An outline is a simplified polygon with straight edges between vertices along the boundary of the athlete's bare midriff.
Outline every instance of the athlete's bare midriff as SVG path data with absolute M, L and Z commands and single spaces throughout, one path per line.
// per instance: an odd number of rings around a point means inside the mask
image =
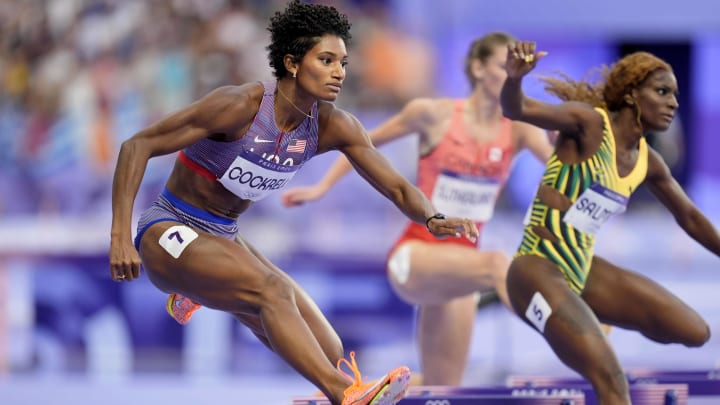
M 182 200 L 194 206 L 219 216 L 235 219 L 252 205 L 253 201 L 241 199 L 226 189 L 219 182 L 208 179 L 194 172 L 179 161 L 176 161 L 170 176 L 166 184 L 166 188 L 173 194 Z

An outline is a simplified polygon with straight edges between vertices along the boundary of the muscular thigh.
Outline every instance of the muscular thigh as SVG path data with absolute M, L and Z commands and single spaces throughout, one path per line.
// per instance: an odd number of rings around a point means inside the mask
M 173 222 L 161 222 L 150 226 L 142 237 L 140 252 L 144 268 L 151 281 L 160 289 L 169 293 L 180 293 L 207 307 L 235 313 L 253 313 L 260 307 L 262 296 L 261 292 L 272 275 L 271 271 L 246 248 L 229 240 L 200 231 L 188 232 L 186 226 Z
M 595 365 L 603 363 L 614 356 L 601 329 L 600 324 L 590 308 L 568 285 L 564 277 L 555 263 L 535 255 L 524 255 L 514 259 L 508 274 L 508 290 L 513 307 L 520 317 L 542 334 L 555 352 L 564 363 L 587 377 Z M 620 369 L 615 360 L 614 369 Z
M 496 263 L 493 259 L 497 255 L 502 253 L 488 251 L 484 251 L 464 245 L 445 243 L 441 244 L 437 243 L 430 243 L 422 241 L 409 241 L 400 246 L 407 246 L 410 251 L 410 261 L 413 268 L 420 274 L 428 272 L 439 275 L 456 273 L 460 271 L 470 273 L 477 274 L 481 276 L 492 272 Z
M 402 298 L 411 303 L 418 304 L 432 304 L 447 301 L 448 297 L 458 297 L 495 287 L 496 280 L 504 278 L 509 262 L 508 256 L 500 252 L 485 252 L 464 245 L 431 243 L 420 241 L 408 241 L 399 246 L 392 252 L 388 264 L 388 276 L 393 287 Z
M 340 346 L 340 340 L 333 328 L 322 312 L 314 301 L 310 296 L 299 284 L 280 268 L 276 266 L 251 244 L 239 237 L 235 241 L 247 249 L 274 274 L 292 286 L 297 307 L 303 318 L 308 324 L 315 335 L 321 342 L 324 349 L 331 352 L 333 351 L 332 345 Z M 342 349 L 334 350 L 338 352 L 338 356 L 342 356 Z
M 582 297 L 593 310 L 601 321 L 614 325 L 630 329 L 645 331 L 651 328 L 664 327 L 671 327 L 670 323 L 686 320 L 690 322 L 702 322 L 698 314 L 668 290 L 654 281 L 640 274 L 624 269 L 596 256 L 593 260 L 591 269 Z
M 580 300 L 570 288 L 556 264 L 544 258 L 532 255 L 525 255 L 514 258 L 508 272 L 507 283 L 508 293 L 513 307 L 518 315 L 537 329 L 541 329 L 548 317 L 567 302 L 576 302 Z

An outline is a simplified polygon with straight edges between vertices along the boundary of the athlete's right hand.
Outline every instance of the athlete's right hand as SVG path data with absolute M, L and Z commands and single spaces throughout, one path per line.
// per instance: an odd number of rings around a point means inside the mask
M 475 223 L 469 219 L 452 217 L 450 218 L 433 218 L 427 222 L 428 230 L 435 236 L 440 239 L 442 239 L 449 236 L 459 238 L 463 236 L 475 244 L 479 236 L 479 231 Z
M 536 43 L 532 41 L 518 41 L 508 45 L 508 50 L 506 64 L 506 70 L 509 78 L 521 78 L 531 71 L 537 64 L 538 60 L 547 55 L 548 53 L 544 51 L 536 52 Z
M 285 207 L 292 207 L 299 206 L 307 202 L 315 201 L 323 196 L 328 191 L 319 185 L 312 186 L 291 188 L 282 194 L 282 202 Z
M 117 282 L 124 281 L 131 281 L 139 277 L 141 262 L 139 255 L 133 244 L 129 242 L 123 242 L 111 240 L 110 253 L 109 252 L 110 262 L 110 274 L 112 279 Z

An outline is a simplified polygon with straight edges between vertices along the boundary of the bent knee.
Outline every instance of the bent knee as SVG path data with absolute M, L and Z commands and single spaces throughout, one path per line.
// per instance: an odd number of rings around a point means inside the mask
M 688 347 L 699 347 L 704 345 L 711 338 L 711 333 L 709 325 L 703 321 L 699 321 L 683 328 L 682 331 L 676 334 L 668 334 L 667 331 L 660 331 L 654 335 L 645 333 L 645 335 L 654 340 L 662 344 L 678 343 Z
M 511 257 L 506 254 L 502 252 L 492 252 L 492 261 L 497 271 L 501 273 L 505 278 L 508 272 L 511 262 Z
M 279 300 L 286 301 L 295 301 L 295 291 L 293 285 L 284 278 L 274 273 L 270 273 L 265 278 L 259 292 L 262 303 L 271 303 Z
M 511 262 L 511 258 L 504 253 L 500 252 L 486 252 L 487 258 L 487 265 L 490 270 L 494 280 L 497 282 L 505 282 Z
M 710 328 L 708 324 L 702 321 L 701 325 L 698 325 L 697 331 L 694 331 L 688 339 L 683 344 L 688 347 L 698 347 L 702 346 L 710 340 L 711 334 Z

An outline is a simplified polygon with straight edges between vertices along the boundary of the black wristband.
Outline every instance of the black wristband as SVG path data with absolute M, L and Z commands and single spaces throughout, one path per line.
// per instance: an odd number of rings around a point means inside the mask
M 426 225 L 427 230 L 432 233 L 432 231 L 429 226 L 430 221 L 433 219 L 445 219 L 447 218 L 446 215 L 445 215 L 441 213 L 437 213 L 427 218 L 425 223 Z

